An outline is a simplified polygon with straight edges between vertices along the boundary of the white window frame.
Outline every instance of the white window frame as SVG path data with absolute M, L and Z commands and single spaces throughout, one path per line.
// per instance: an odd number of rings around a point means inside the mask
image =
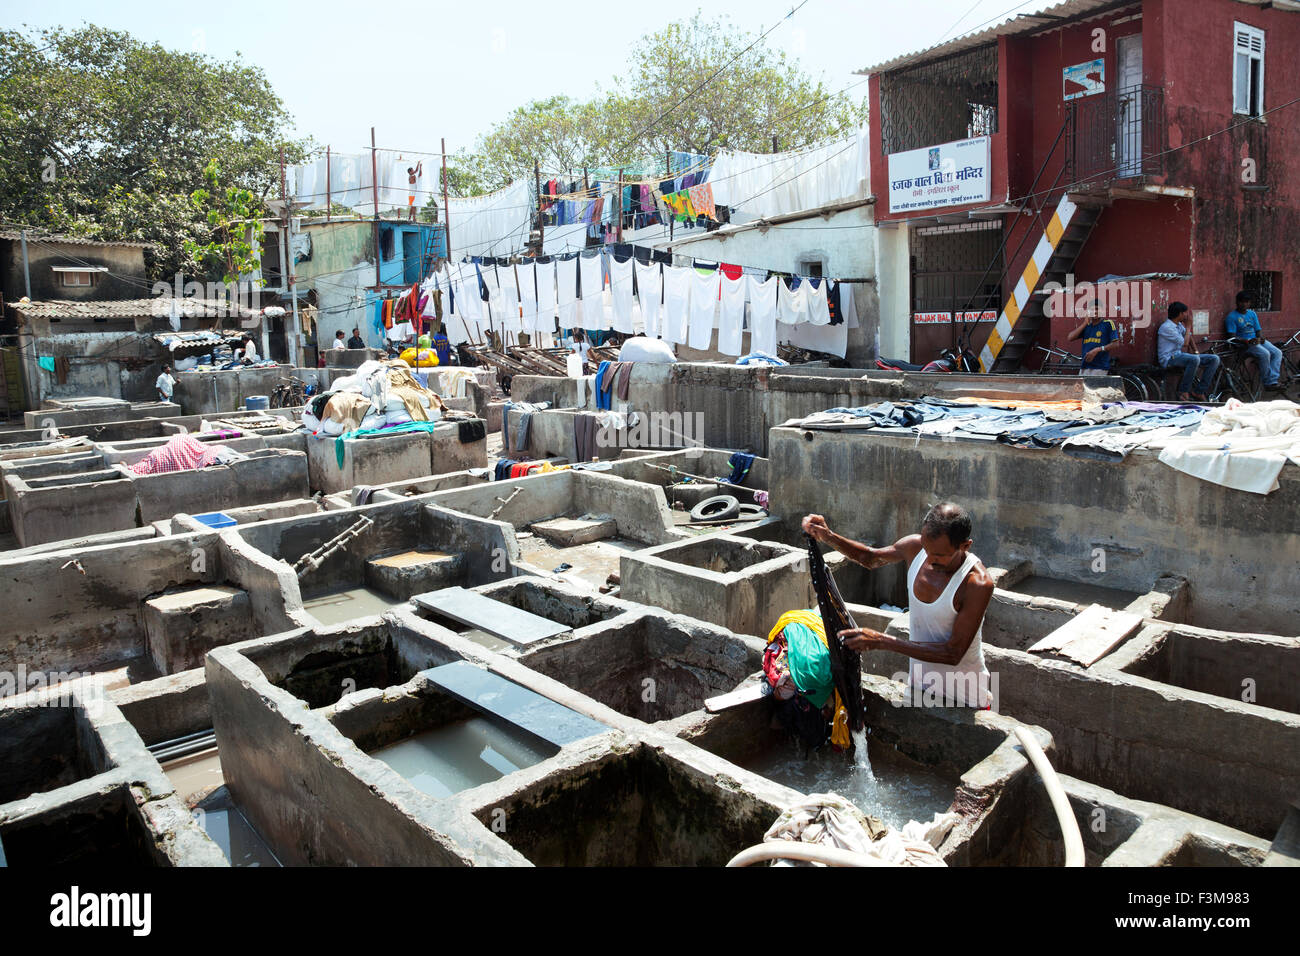
M 1262 115 L 1265 111 L 1264 99 L 1265 77 L 1265 30 L 1234 20 L 1233 33 L 1234 39 L 1232 51 L 1232 87 L 1233 113 L 1238 115 L 1255 116 Z M 1238 103 L 1239 72 L 1239 63 L 1242 56 L 1247 57 L 1247 63 L 1254 60 L 1259 61 L 1258 111 L 1252 114 L 1250 102 Z M 1249 78 L 1247 77 L 1247 97 L 1250 98 Z

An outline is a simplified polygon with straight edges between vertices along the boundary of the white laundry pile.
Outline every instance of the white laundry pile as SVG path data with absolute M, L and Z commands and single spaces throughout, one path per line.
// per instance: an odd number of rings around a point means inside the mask
M 329 391 L 315 397 L 303 408 L 301 421 L 311 432 L 334 436 L 359 429 L 374 429 L 389 425 L 405 424 L 414 420 L 437 421 L 441 419 L 443 405 L 437 395 L 419 385 L 404 362 L 370 361 L 363 363 L 353 374 L 336 379 Z
M 871 818 L 844 797 L 834 793 L 810 794 L 807 800 L 786 809 L 764 836 L 764 842 L 791 841 L 842 849 L 875 857 L 885 862 L 901 866 L 947 866 L 936 849 L 959 819 L 956 813 L 937 814 L 929 823 L 912 821 L 900 830 L 891 829 Z
M 1160 460 L 1179 471 L 1227 487 L 1259 494 L 1266 494 L 1279 489 L 1278 476 L 1287 461 L 1300 465 L 1300 405 L 1284 400 L 1254 403 L 1244 403 L 1231 398 L 1225 406 L 1207 412 L 1196 431 L 1190 435 L 1163 439 Z

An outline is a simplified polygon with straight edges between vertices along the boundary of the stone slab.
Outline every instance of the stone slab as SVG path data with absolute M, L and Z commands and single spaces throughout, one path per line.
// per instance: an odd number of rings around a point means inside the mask
M 562 517 L 534 523 L 529 528 L 535 533 L 558 547 L 567 547 L 584 544 L 617 536 L 617 523 L 612 516 L 600 515 L 577 518 Z
M 414 600 L 419 606 L 506 640 L 518 646 L 523 646 L 570 631 L 569 627 L 460 587 L 453 587 L 414 596 Z
M 443 691 L 471 706 L 504 720 L 556 746 L 562 747 L 570 743 L 607 732 L 609 727 L 493 673 L 463 661 L 458 661 L 423 671 L 423 675 Z

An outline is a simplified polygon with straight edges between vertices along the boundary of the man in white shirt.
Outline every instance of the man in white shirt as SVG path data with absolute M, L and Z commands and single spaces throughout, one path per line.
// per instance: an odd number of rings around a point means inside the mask
M 244 341 L 244 346 L 241 358 L 241 363 L 247 365 L 255 364 L 260 360 L 252 337 L 246 337 Z
M 160 401 L 167 402 L 171 401 L 173 394 L 175 380 L 171 374 L 171 366 L 165 365 L 156 381 L 156 388 Z
M 336 331 L 336 337 L 331 348 L 341 350 L 347 350 L 347 345 L 345 339 L 345 334 L 342 330 Z

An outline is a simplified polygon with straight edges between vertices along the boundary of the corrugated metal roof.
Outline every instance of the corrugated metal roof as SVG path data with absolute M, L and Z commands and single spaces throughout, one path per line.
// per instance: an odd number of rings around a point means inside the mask
M 987 44 L 1004 35 L 1017 35 L 1049 28 L 1063 20 L 1070 20 L 1112 8 L 1119 9 L 1126 6 L 1140 6 L 1140 2 L 1124 3 L 1113 0 L 1067 0 L 1062 3 L 1047 7 L 1034 13 L 1022 14 L 1000 24 L 927 48 L 891 59 L 882 63 L 855 71 L 856 75 L 868 75 L 887 71 L 898 67 L 914 65 Z
M 102 240 L 52 233 L 33 228 L 26 230 L 27 243 L 61 244 L 87 246 L 110 246 L 148 248 L 153 246 L 153 243 L 129 241 Z M 0 230 L 0 239 L 18 241 L 22 238 L 22 230 L 12 229 Z
M 165 319 L 170 316 L 172 301 L 179 302 L 181 315 L 186 318 L 255 317 L 260 313 L 225 301 L 188 298 L 151 297 L 153 298 L 98 301 L 79 301 L 57 300 L 12 303 L 12 308 L 20 315 L 30 318 L 82 319 L 151 317 Z

